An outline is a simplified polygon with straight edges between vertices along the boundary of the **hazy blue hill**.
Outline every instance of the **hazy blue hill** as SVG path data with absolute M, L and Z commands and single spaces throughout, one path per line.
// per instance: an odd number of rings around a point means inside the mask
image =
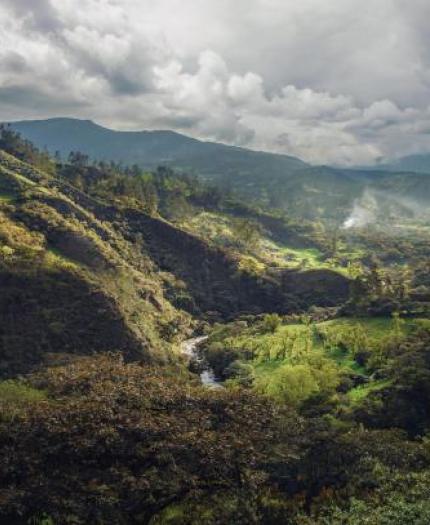
M 404 171 L 410 171 L 420 173 L 426 173 L 430 174 L 430 154 L 419 154 L 415 155 L 407 156 L 400 159 L 394 163 L 388 164 L 386 167 L 387 170 Z
M 79 150 L 98 160 L 106 160 L 121 161 L 128 164 L 135 163 L 149 167 L 165 164 L 170 164 L 198 170 L 205 174 L 216 174 L 222 171 L 246 169 L 252 171 L 259 167 L 262 163 L 274 171 L 297 170 L 307 165 L 300 160 L 293 157 L 253 151 L 217 143 L 200 141 L 172 131 L 150 131 L 128 132 L 111 130 L 98 125 L 91 121 L 67 118 L 55 118 L 45 120 L 13 122 L 12 127 L 40 148 L 45 148 L 52 153 L 58 151 L 64 156 L 73 151 Z
M 373 166 L 366 166 L 363 168 L 367 171 L 376 172 L 374 171 L 383 172 L 411 173 L 419 173 L 430 174 L 430 154 L 416 154 L 403 157 L 391 162 L 386 163 Z

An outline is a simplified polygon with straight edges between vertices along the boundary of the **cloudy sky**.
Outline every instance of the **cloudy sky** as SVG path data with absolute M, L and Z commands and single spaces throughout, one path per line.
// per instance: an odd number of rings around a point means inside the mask
M 430 1 L 422 0 L 0 0 L 0 121 L 65 116 L 88 118 L 114 129 L 173 129 L 198 138 L 295 155 L 311 162 L 351 165 L 372 163 L 416 152 L 430 152 Z

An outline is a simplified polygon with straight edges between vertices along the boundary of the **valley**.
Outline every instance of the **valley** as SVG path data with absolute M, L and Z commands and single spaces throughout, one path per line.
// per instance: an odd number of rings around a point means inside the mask
M 59 131 L 64 122 L 53 121 L 35 143 L 61 152 L 55 158 L 13 131 L 26 126 L 2 127 L 0 141 L 0 440 L 0 519 L 6 523 L 67 524 L 259 524 L 291 523 L 295 525 L 359 524 L 364 513 L 372 523 L 404 525 L 413 514 L 429 520 L 430 454 L 427 431 L 430 427 L 430 258 L 429 174 L 392 174 L 309 166 L 295 159 L 184 139 L 171 134 L 167 145 L 150 133 L 153 148 L 141 148 L 142 135 L 129 135 L 141 157 L 122 158 L 127 142 L 109 160 L 104 153 L 110 134 L 88 123 L 83 124 L 94 140 L 82 135 L 89 148 L 80 152 L 63 142 L 74 134 Z M 253 184 L 260 175 L 264 165 L 264 191 Z M 170 149 L 176 160 L 162 162 Z M 38 135 L 42 125 L 27 124 Z M 206 154 L 218 163 L 209 167 Z M 83 128 L 82 121 L 65 123 Z M 381 514 L 390 521 L 376 521 Z

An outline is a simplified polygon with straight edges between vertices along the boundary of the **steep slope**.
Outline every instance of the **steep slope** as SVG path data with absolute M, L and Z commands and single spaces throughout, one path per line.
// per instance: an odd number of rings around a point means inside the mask
M 1 375 L 11 375 L 27 371 L 51 353 L 85 353 L 119 351 L 128 359 L 161 360 L 168 358 L 170 343 L 190 322 L 188 317 L 171 306 L 164 297 L 163 284 L 152 262 L 107 222 L 101 222 L 89 211 L 59 190 L 54 179 L 0 151 L 0 270 L 0 314 L 2 321 L 0 328 L 0 347 Z
M 193 233 L 187 232 L 158 216 L 151 216 L 137 209 L 118 208 L 95 200 L 61 181 L 55 182 L 62 187 L 62 191 L 72 196 L 75 201 L 83 203 L 100 220 L 114 225 L 124 237 L 138 244 L 138 249 L 147 257 L 162 274 L 167 297 L 176 307 L 184 309 L 194 315 L 218 319 L 229 318 L 245 312 L 255 313 L 270 312 L 288 313 L 305 309 L 312 305 L 329 306 L 343 303 L 348 298 L 349 280 L 333 271 L 310 272 L 298 270 L 280 271 L 275 274 L 269 272 L 257 275 L 240 267 L 240 259 L 234 254 L 214 246 L 205 239 L 200 238 Z M 309 287 L 306 283 L 309 277 L 320 282 L 315 288 L 315 293 L 309 293 Z
M 24 363 L 24 368 L 36 363 L 46 354 L 60 349 L 72 353 L 120 350 L 129 358 L 162 359 L 167 357 L 169 346 L 191 323 L 182 308 L 195 316 L 215 319 L 230 318 L 240 313 L 287 312 L 301 311 L 312 305 L 334 305 L 343 303 L 348 297 L 348 279 L 331 271 L 311 272 L 296 270 L 284 272 L 256 274 L 240 267 L 240 260 L 231 254 L 157 216 L 151 216 L 137 209 L 119 208 L 91 197 L 69 184 L 66 180 L 47 175 L 3 152 L 0 156 L 1 182 L 3 190 L 2 214 L 4 226 L 2 232 L 2 280 L 5 292 L 2 296 L 2 311 L 14 312 L 2 327 L 4 366 L 5 371 L 21 371 L 19 363 Z M 26 320 L 27 330 L 16 330 L 19 317 Z M 309 290 L 308 279 L 316 284 L 314 294 Z M 16 348 L 30 355 L 29 359 L 17 353 Z M 35 343 L 31 341 L 34 334 L 39 334 Z

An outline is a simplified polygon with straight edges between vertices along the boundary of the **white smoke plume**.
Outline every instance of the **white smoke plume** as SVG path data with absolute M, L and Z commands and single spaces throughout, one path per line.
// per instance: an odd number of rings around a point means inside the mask
M 348 218 L 344 221 L 343 226 L 344 229 L 357 228 L 363 227 L 376 221 L 378 208 L 378 204 L 374 194 L 370 189 L 365 189 L 361 198 L 356 200 L 354 203 L 352 211 Z
M 414 199 L 408 198 L 389 192 L 374 189 L 366 188 L 360 198 L 354 201 L 353 208 L 350 214 L 344 222 L 342 226 L 343 229 L 359 228 L 378 223 L 393 226 L 395 221 L 407 218 L 412 218 L 415 220 L 429 220 L 430 218 L 428 207 L 415 201 Z

